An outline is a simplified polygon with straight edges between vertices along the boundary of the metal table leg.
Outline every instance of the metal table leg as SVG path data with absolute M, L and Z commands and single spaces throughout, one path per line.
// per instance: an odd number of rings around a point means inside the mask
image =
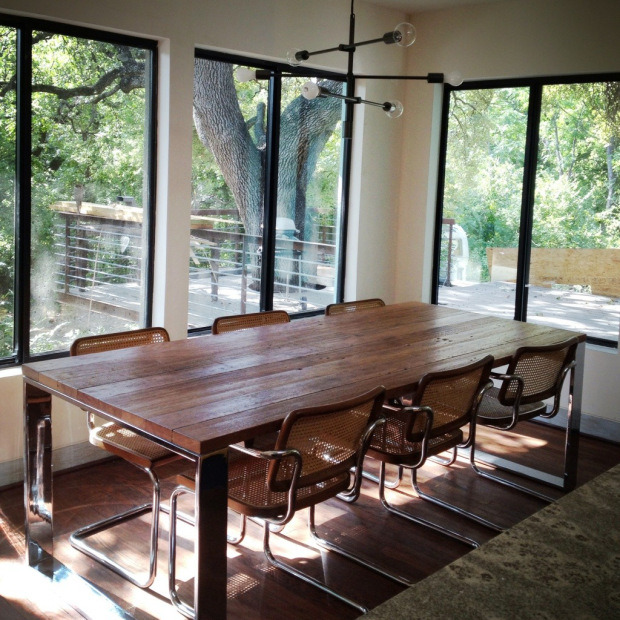
M 52 476 L 51 407 L 51 395 L 25 382 L 24 387 L 24 412 L 25 464 L 24 481 L 26 520 L 25 519 L 27 558 L 28 564 L 51 578 L 53 570 Z
M 97 589 L 94 585 L 80 577 L 53 557 L 53 499 L 52 458 L 51 395 L 32 384 L 24 381 L 24 412 L 25 464 L 24 479 L 26 552 L 28 565 L 52 580 L 57 595 L 86 617 L 97 618 L 131 620 L 132 616 Z
M 227 488 L 228 482 L 227 449 L 198 458 L 196 469 L 196 491 L 195 500 L 196 524 L 195 563 L 196 561 L 194 605 L 196 619 L 225 619 L 227 599 L 226 593 L 227 575 L 226 543 L 227 529 Z

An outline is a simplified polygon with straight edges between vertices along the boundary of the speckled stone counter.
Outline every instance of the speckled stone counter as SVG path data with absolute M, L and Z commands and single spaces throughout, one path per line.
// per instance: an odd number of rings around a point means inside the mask
M 497 620 L 502 619 L 602 619 L 620 618 L 620 464 L 612 469 L 494 538 L 479 549 L 471 552 L 374 609 L 364 617 L 372 620 L 421 619 Z

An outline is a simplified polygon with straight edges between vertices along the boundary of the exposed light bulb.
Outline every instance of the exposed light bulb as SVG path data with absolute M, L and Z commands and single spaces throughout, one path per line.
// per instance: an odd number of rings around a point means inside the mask
M 444 80 L 447 83 L 455 87 L 460 86 L 463 82 L 463 77 L 461 73 L 457 71 L 453 71 L 446 74 Z
M 239 66 L 235 72 L 235 76 L 238 82 L 247 82 L 256 79 L 256 71 L 251 69 L 247 67 L 243 67 Z
M 395 100 L 391 102 L 386 102 L 383 107 L 384 110 L 387 116 L 391 118 L 397 118 L 401 116 L 404 109 L 402 104 L 399 100 Z
M 307 61 L 309 57 L 309 53 L 307 50 L 303 50 L 296 48 L 295 49 L 289 50 L 286 55 L 287 61 L 291 66 L 298 66 L 302 64 L 306 59 Z
M 315 82 L 309 81 L 302 86 L 301 93 L 304 98 L 308 100 L 312 100 L 320 96 L 321 92 L 321 89 Z
M 403 22 L 396 26 L 393 33 L 394 41 L 396 44 L 402 47 L 407 47 L 413 44 L 416 39 L 416 29 L 411 23 Z

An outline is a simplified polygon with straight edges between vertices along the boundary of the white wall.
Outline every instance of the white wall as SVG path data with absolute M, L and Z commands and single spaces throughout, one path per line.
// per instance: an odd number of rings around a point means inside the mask
M 411 74 L 458 70 L 466 80 L 614 72 L 620 71 L 620 2 L 616 0 L 516 0 L 419 14 L 410 17 L 418 31 L 418 38 L 410 55 L 408 69 Z M 407 108 L 416 110 L 406 119 L 407 145 L 404 149 L 399 214 L 399 236 L 396 279 L 396 299 L 428 299 L 432 245 L 429 241 L 433 226 L 437 161 L 436 143 L 441 92 L 430 93 L 416 82 L 407 88 Z M 620 357 L 616 351 L 587 346 L 583 411 L 595 417 L 620 422 Z

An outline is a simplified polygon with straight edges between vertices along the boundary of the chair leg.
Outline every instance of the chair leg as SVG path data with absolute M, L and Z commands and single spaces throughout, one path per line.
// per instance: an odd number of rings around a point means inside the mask
M 158 477 L 151 469 L 139 467 L 148 474 L 151 480 L 153 491 L 152 503 L 145 504 L 79 529 L 72 533 L 69 539 L 73 547 L 91 557 L 123 577 L 138 587 L 149 588 L 155 579 L 158 543 L 160 499 L 161 490 Z M 150 535 L 149 568 L 146 580 L 141 580 L 133 573 L 86 543 L 86 537 L 138 516 L 147 512 L 152 512 Z
M 442 458 L 438 455 L 433 456 L 429 457 L 429 460 L 442 465 L 446 466 L 450 466 L 455 463 L 458 456 L 458 446 L 455 446 L 452 450 L 452 456 L 449 458 Z
M 339 600 L 353 607 L 362 613 L 366 613 L 369 611 L 367 607 L 354 601 L 330 588 L 324 583 L 300 571 L 294 567 L 275 558 L 269 546 L 269 536 L 270 530 L 268 522 L 264 522 L 264 527 L 263 546 L 265 555 L 270 564 L 284 571 L 297 577 L 305 582 L 313 585 L 323 591 L 333 596 Z
M 403 467 L 398 465 L 397 477 L 392 481 L 384 483 L 385 488 L 394 489 L 398 488 L 402 482 L 403 474 Z M 363 477 L 374 482 L 378 484 L 379 482 L 379 478 L 380 477 L 363 470 Z
M 476 541 L 444 527 L 401 510 L 395 507 L 388 502 L 385 496 L 385 463 L 381 463 L 379 487 L 379 495 L 381 503 L 389 512 L 419 525 L 427 527 L 477 549 L 480 545 Z
M 475 473 L 482 477 L 499 483 L 503 485 L 539 499 L 548 503 L 553 503 L 555 500 L 551 497 L 501 477 L 479 469 L 475 461 L 475 441 L 470 450 L 470 464 Z
M 390 572 L 375 563 L 352 554 L 343 548 L 319 536 L 316 529 L 314 506 L 310 508 L 308 518 L 308 527 L 313 539 L 318 546 L 334 552 L 355 562 L 360 565 L 370 569 L 377 573 L 398 583 L 407 586 L 413 585 L 415 582 L 396 574 Z
M 437 505 L 452 511 L 494 531 L 502 532 L 506 529 L 477 515 L 424 492 L 420 488 L 417 481 L 417 470 L 413 469 L 411 471 L 411 479 L 412 485 L 419 498 Z
M 169 597 L 174 607 L 183 615 L 188 618 L 194 618 L 194 612 L 193 608 L 182 601 L 178 595 L 176 587 L 176 535 L 177 513 L 177 505 L 179 494 L 191 492 L 183 487 L 179 486 L 172 492 L 170 499 L 170 514 L 169 537 L 169 558 L 168 567 Z

